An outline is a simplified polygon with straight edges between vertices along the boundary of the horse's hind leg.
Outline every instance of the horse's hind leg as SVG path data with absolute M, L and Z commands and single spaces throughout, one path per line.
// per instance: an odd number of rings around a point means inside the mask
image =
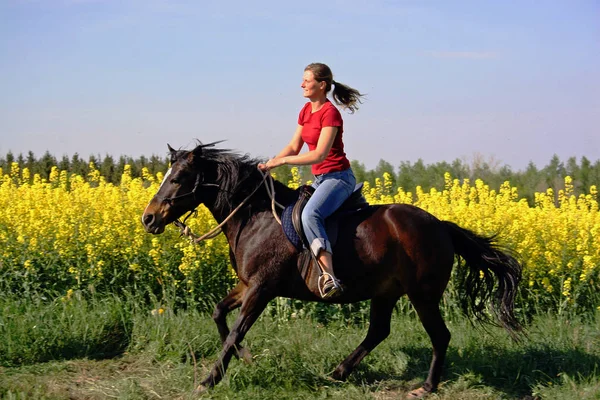
M 391 298 L 374 298 L 371 300 L 370 319 L 370 326 L 366 337 L 363 341 L 336 369 L 331 376 L 335 379 L 345 380 L 347 377 L 369 352 L 370 352 L 390 334 L 390 326 L 392 311 L 399 297 L 393 297 Z
M 216 306 L 212 317 L 216 324 L 223 345 L 230 332 L 226 320 L 227 314 L 232 311 L 241 306 L 243 297 L 248 287 L 240 281 L 228 294 L 224 299 L 219 302 Z M 252 357 L 249 351 L 245 348 L 239 345 L 236 350 L 235 356 L 248 362 L 252 361 Z
M 416 310 L 423 325 L 432 342 L 433 350 L 433 356 L 427 379 L 421 388 L 412 391 L 408 397 L 421 397 L 425 394 L 436 390 L 440 380 L 447 349 L 451 335 L 444 322 L 439 307 L 439 296 L 430 296 L 419 294 L 421 295 L 409 295 L 411 301 Z

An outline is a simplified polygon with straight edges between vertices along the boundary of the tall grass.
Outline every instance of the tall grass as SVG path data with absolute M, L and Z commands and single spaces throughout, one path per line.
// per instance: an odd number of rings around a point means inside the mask
M 194 309 L 175 309 L 165 301 L 146 306 L 133 295 L 83 298 L 75 294 L 68 300 L 34 301 L 30 299 L 0 298 L 0 398 L 97 399 L 196 398 L 192 393 L 196 383 L 204 377 L 220 351 L 220 342 L 214 322 L 209 316 Z M 306 316 L 289 312 L 290 303 L 275 301 L 250 331 L 245 342 L 254 356 L 252 364 L 233 360 L 223 382 L 203 397 L 218 399 L 311 399 L 318 398 L 383 399 L 403 397 L 405 392 L 418 385 L 426 376 L 431 357 L 431 343 L 414 313 L 404 313 L 402 303 L 393 318 L 391 336 L 369 355 L 346 382 L 334 382 L 329 379 L 330 372 L 364 339 L 368 325 L 367 319 L 362 317 L 328 320 L 323 316 L 350 313 L 348 309 L 322 310 Z M 549 398 L 574 399 L 600 397 L 600 318 L 583 319 L 541 314 L 534 318 L 528 328 L 528 338 L 521 343 L 513 343 L 506 333 L 496 328 L 480 329 L 459 316 L 450 316 L 448 323 L 452 338 L 440 391 L 432 398 L 451 399 Z
M 90 300 L 79 298 L 68 301 L 57 300 L 45 302 L 41 299 L 15 298 L 0 298 L 0 365 L 11 366 L 44 362 L 52 360 L 86 357 L 92 359 L 108 358 L 122 353 L 129 345 L 133 323 L 131 317 L 132 313 L 127 303 L 115 296 Z

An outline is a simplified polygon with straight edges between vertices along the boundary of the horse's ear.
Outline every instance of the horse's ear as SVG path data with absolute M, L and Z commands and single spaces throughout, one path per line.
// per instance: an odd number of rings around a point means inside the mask
M 176 161 L 177 157 L 177 151 L 170 146 L 170 144 L 167 144 L 169 152 L 170 152 L 171 158 L 171 163 L 174 163 Z

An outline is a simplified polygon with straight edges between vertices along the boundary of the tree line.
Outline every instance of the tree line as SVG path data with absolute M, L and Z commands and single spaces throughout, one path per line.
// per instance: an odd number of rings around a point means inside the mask
M 86 177 L 90 171 L 90 164 L 92 164 L 108 182 L 115 184 L 119 184 L 126 164 L 131 166 L 131 173 L 133 178 L 140 177 L 142 173 L 142 168 L 147 168 L 150 173 L 155 174 L 160 171 L 164 173 L 168 167 L 170 158 L 166 156 L 162 157 L 153 154 L 151 157 L 141 156 L 137 158 L 122 155 L 117 159 L 110 155 L 101 156 L 99 155 L 91 155 L 87 158 L 83 158 L 77 153 L 71 156 L 63 155 L 62 158 L 58 159 L 47 151 L 41 157 L 37 158 L 31 150 L 25 156 L 21 153 L 16 156 L 10 151 L 4 156 L 0 156 L 0 166 L 5 174 L 9 172 L 11 167 L 12 163 L 16 162 L 21 170 L 27 167 L 31 176 L 39 174 L 42 179 L 48 179 L 53 166 L 56 166 L 60 170 Z
M 381 159 L 374 169 L 369 169 L 361 162 L 353 160 L 351 164 L 358 182 L 368 182 L 372 185 L 387 172 L 390 176 L 393 193 L 401 186 L 405 191 L 414 191 L 418 185 L 426 191 L 432 188 L 444 190 L 444 173 L 449 172 L 453 178 L 462 180 L 466 178 L 472 180 L 481 179 L 493 189 L 497 189 L 506 181 L 517 187 L 520 195 L 532 204 L 535 192 L 541 192 L 551 188 L 557 193 L 564 185 L 564 178 L 569 175 L 573 180 L 575 194 L 588 193 L 591 185 L 600 185 L 600 159 L 593 162 L 585 157 L 570 157 L 564 162 L 555 154 L 546 165 L 539 168 L 532 162 L 523 170 L 514 171 L 510 166 L 501 164 L 498 160 L 475 154 L 471 160 L 457 159 L 451 162 L 441 162 L 426 164 L 421 158 L 415 162 L 403 161 L 396 165 Z M 85 159 L 76 153 L 70 157 L 64 154 L 59 160 L 47 151 L 39 158 L 31 150 L 25 155 L 21 154 L 15 155 L 10 151 L 5 155 L 0 157 L 0 166 L 5 174 L 9 172 L 13 162 L 18 163 L 20 169 L 28 168 L 31 175 L 39 174 L 42 179 L 48 179 L 53 165 L 70 173 L 87 176 L 91 162 L 108 182 L 119 184 L 125 165 L 131 165 L 131 173 L 134 178 L 141 176 L 142 169 L 146 167 L 151 174 L 167 171 L 170 157 L 154 155 L 149 157 L 143 156 L 135 158 L 123 155 L 118 158 L 108 155 L 91 155 Z M 283 167 L 275 170 L 277 178 L 285 183 L 292 179 L 291 167 Z M 306 181 L 312 179 L 309 166 L 299 168 L 301 181 Z

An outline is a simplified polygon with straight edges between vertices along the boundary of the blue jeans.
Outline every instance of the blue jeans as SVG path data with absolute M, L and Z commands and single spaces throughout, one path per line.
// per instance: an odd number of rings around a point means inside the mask
M 338 172 L 333 172 L 317 176 L 312 185 L 316 190 L 305 206 L 301 217 L 306 236 L 312 252 L 317 256 L 322 249 L 332 253 L 331 244 L 327 236 L 324 223 L 326 218 L 335 212 L 352 193 L 356 184 L 356 180 L 351 169 Z

